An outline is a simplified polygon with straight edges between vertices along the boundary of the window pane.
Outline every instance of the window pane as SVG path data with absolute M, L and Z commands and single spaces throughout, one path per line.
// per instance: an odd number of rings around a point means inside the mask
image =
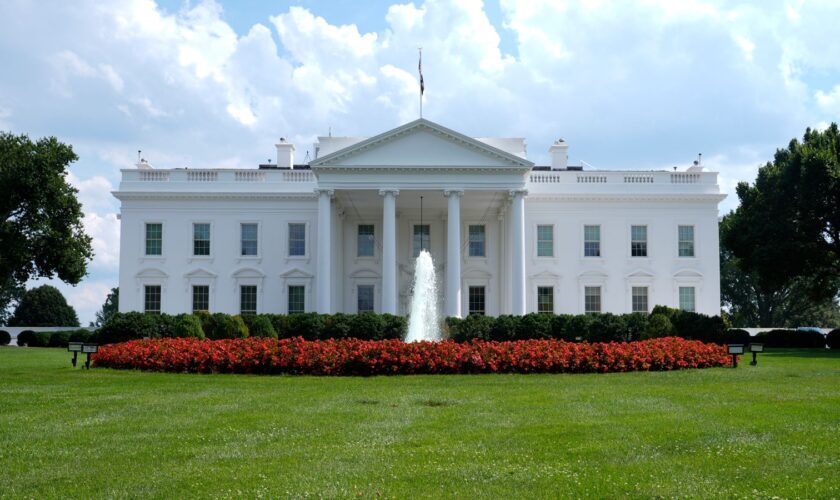
M 306 228 L 304 223 L 291 223 L 288 225 L 289 235 L 289 256 L 306 256 L 306 242 L 305 238 Z
M 632 294 L 631 298 L 632 302 L 632 312 L 648 312 L 648 287 L 632 287 Z
M 194 285 L 192 288 L 192 312 L 205 311 L 209 311 L 209 285 Z
M 549 225 L 537 225 L 537 253 L 538 257 L 553 257 L 553 226 Z
M 469 257 L 485 257 L 485 225 L 469 225 Z
M 596 225 L 586 225 L 584 228 L 584 256 L 589 257 L 600 257 L 600 226 Z
M 554 311 L 553 301 L 554 303 L 554 292 L 553 287 L 537 287 L 537 310 L 539 313 L 552 314 Z
M 679 239 L 678 248 L 680 258 L 681 257 L 694 257 L 694 226 L 678 226 Z
M 601 312 L 601 286 L 587 286 L 585 289 L 585 301 L 584 305 L 585 307 L 585 313 L 597 313 Z
M 429 250 L 430 248 L 430 225 L 424 224 L 422 225 L 413 225 L 413 232 L 412 244 L 413 248 L 413 256 L 417 257 L 422 249 Z
M 210 223 L 197 223 L 193 225 L 193 234 L 194 242 L 193 255 L 198 256 L 210 256 Z
M 161 313 L 161 285 L 146 285 L 144 288 L 144 311 L 148 313 Z
M 257 310 L 257 287 L 254 285 L 244 285 L 240 287 L 240 311 L 242 315 L 256 314 Z
M 357 288 L 357 309 L 359 313 L 368 312 L 374 312 L 374 285 L 359 285 Z
M 288 286 L 288 312 L 289 314 L 305 312 L 305 287 L 301 285 Z
M 631 226 L 631 256 L 636 257 L 647 257 L 647 226 L 635 226 Z
M 471 286 L 468 290 L 468 314 L 472 314 L 485 315 L 485 287 L 481 286 Z
M 358 225 L 357 244 L 357 257 L 374 257 L 374 225 Z
M 146 236 L 145 245 L 146 255 L 162 255 L 162 224 L 158 223 L 150 223 L 145 225 L 145 238 Z
M 245 224 L 241 224 L 241 255 L 246 256 L 256 256 L 258 253 L 258 225 L 253 223 L 249 223 Z
M 691 312 L 695 311 L 695 287 L 679 287 L 679 303 L 680 309 L 686 311 Z

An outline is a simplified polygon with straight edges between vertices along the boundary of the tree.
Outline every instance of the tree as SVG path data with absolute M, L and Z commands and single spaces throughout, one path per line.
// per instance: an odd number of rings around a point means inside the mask
M 763 290 L 780 290 L 789 285 L 796 279 L 802 279 L 800 291 L 804 291 L 813 300 L 829 300 L 837 296 L 840 289 L 840 187 L 840 132 L 834 123 L 823 132 L 807 129 L 801 143 L 794 138 L 786 148 L 777 150 L 773 161 L 761 167 L 754 185 L 739 183 L 737 191 L 741 206 L 732 214 L 731 230 L 726 232 L 723 243 L 739 261 L 739 267 L 748 273 L 754 273 Z
M 11 282 L 4 286 L 0 286 L 0 326 L 6 325 L 11 316 L 12 311 L 10 306 L 19 300 L 25 290 L 23 287 L 13 282 Z
M 119 287 L 111 288 L 111 291 L 108 295 L 100 311 L 96 312 L 96 320 L 92 326 L 100 327 L 106 323 L 113 315 L 118 312 L 119 302 Z
M 26 291 L 20 300 L 12 317 L 9 322 L 10 326 L 68 326 L 79 327 L 79 322 L 75 310 L 68 304 L 59 290 L 49 285 L 42 286 Z
M 33 143 L 27 136 L 0 132 L 0 286 L 4 286 L 0 298 L 0 309 L 6 310 L 11 290 L 21 287 L 31 278 L 57 276 L 64 282 L 76 284 L 86 275 L 86 266 L 92 257 L 91 238 L 84 233 L 82 222 L 82 207 L 76 197 L 77 191 L 66 181 L 67 165 L 78 159 L 71 146 L 60 143 L 55 137 L 43 138 Z
M 795 278 L 780 286 L 771 286 L 762 283 L 755 271 L 746 271 L 742 269 L 741 262 L 725 244 L 720 246 L 721 290 L 721 300 L 724 308 L 728 311 L 733 327 L 780 327 L 819 326 L 830 327 L 840 324 L 840 305 L 832 298 L 815 300 L 809 297 L 808 291 L 811 285 L 805 277 Z M 723 218 L 720 224 L 721 241 L 726 242 L 732 229 L 734 217 L 731 212 Z

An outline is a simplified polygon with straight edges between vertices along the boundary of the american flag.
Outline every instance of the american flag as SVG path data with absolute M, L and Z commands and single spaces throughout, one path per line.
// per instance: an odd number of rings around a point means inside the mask
M 424 91 L 424 81 L 422 71 L 422 52 L 420 52 L 418 65 L 418 69 L 420 80 L 420 84 L 421 96 L 423 95 Z

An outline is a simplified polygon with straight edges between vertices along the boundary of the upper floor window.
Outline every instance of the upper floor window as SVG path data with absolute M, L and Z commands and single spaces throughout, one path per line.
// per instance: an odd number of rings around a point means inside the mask
M 553 257 L 553 225 L 537 225 L 537 257 Z
M 554 288 L 550 286 L 542 286 L 537 288 L 537 312 L 545 314 L 554 314 Z
M 374 285 L 357 285 L 357 313 L 370 312 L 374 312 Z
M 643 225 L 631 225 L 631 257 L 647 257 L 647 226 Z
M 584 257 L 601 257 L 601 236 L 600 225 L 584 225 Z
M 484 225 L 469 225 L 468 229 L 469 245 L 469 257 L 485 257 L 485 245 L 486 237 Z
M 193 223 L 193 256 L 210 256 L 210 223 Z
M 679 248 L 679 257 L 694 257 L 695 255 L 694 226 L 686 225 L 680 225 L 678 228 L 679 240 L 678 244 Z
M 486 303 L 485 296 L 485 286 L 470 286 L 468 289 L 468 314 L 470 315 L 474 314 L 481 315 L 485 315 L 486 311 L 485 307 Z
M 601 313 L 601 286 L 586 286 L 584 290 L 584 313 Z
M 413 256 L 416 257 L 420 254 L 421 250 L 429 250 L 430 246 L 430 225 L 426 224 L 420 225 L 416 223 L 413 227 L 412 245 L 413 249 Z
M 241 256 L 254 256 L 258 255 L 258 224 L 254 223 L 241 223 Z
M 374 257 L 374 224 L 359 224 L 357 231 L 357 257 Z
M 689 312 L 695 312 L 695 287 L 679 287 L 679 306 L 681 310 Z
M 152 313 L 159 314 L 161 311 L 161 285 L 146 285 L 144 288 L 144 311 L 147 313 Z
M 240 315 L 252 315 L 257 313 L 257 285 L 242 285 L 240 288 Z
M 145 254 L 149 256 L 158 256 L 162 255 L 162 223 L 145 223 Z
M 631 292 L 632 312 L 648 312 L 648 287 L 639 287 L 633 286 Z
M 288 228 L 289 237 L 288 248 L 288 252 L 289 256 L 306 256 L 306 225 L 303 223 L 289 223 Z
M 305 312 L 305 286 L 301 285 L 290 285 L 288 288 L 288 313 L 291 314 Z

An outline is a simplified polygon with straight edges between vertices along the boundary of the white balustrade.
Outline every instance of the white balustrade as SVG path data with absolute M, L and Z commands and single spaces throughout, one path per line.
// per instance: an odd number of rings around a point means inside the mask
M 187 181 L 192 182 L 216 182 L 218 179 L 218 172 L 214 171 L 202 170 L 187 170 Z

